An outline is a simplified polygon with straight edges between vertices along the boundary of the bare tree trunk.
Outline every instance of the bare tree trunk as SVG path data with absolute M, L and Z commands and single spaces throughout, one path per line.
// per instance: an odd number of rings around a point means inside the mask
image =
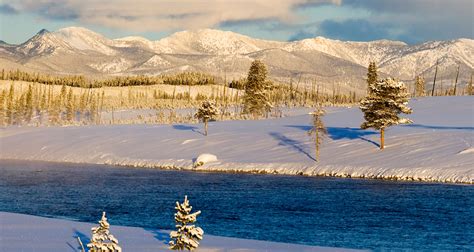
M 205 130 L 205 136 L 209 135 L 208 134 L 208 120 L 206 119 L 204 120 Z
M 433 84 L 431 96 L 434 96 L 435 88 L 436 81 L 438 69 L 438 62 L 440 61 L 437 61 L 435 70 L 435 74 Z
M 458 65 L 456 78 L 455 79 L 453 95 L 456 96 L 457 86 L 458 79 L 459 75 L 460 65 Z
M 384 140 L 385 138 L 384 133 L 384 129 L 383 127 L 380 131 L 381 140 L 380 141 L 380 149 L 384 149 Z
M 468 93 L 469 97 L 471 95 L 473 95 L 473 74 L 471 73 L 470 81 L 468 87 Z
M 85 252 L 85 249 L 81 240 L 79 236 L 77 238 L 79 244 L 81 248 L 81 252 Z
M 315 142 L 316 148 L 316 160 L 318 163 L 320 158 L 319 142 L 319 133 L 317 129 L 316 132 Z

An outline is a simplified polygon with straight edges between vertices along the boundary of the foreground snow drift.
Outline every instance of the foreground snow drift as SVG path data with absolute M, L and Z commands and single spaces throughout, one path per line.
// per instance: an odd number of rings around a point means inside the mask
M 80 237 L 83 243 L 88 244 L 90 237 L 90 229 L 98 224 L 83 223 L 65 220 L 53 219 L 13 213 L 0 212 L 0 252 L 15 251 L 31 251 L 40 252 L 63 251 L 80 251 L 77 237 Z M 224 251 L 246 251 L 250 252 L 263 251 L 273 251 L 277 252 L 290 251 L 357 251 L 348 249 L 332 248 L 309 246 L 270 242 L 211 236 L 212 235 L 205 235 L 200 247 L 197 251 L 211 251 L 215 252 Z M 137 252 L 156 251 L 169 251 L 167 246 L 169 234 L 169 231 L 147 229 L 132 227 L 112 226 L 111 231 L 119 241 L 123 251 L 133 251 Z M 113 221 L 113 216 L 110 216 L 110 220 Z
M 137 125 L 31 128 L 10 127 L 0 130 L 0 158 L 5 159 L 39 160 L 46 161 L 124 165 L 173 169 L 192 169 L 202 171 L 243 172 L 308 175 L 309 176 L 331 176 L 464 183 L 474 184 L 474 158 L 472 154 L 474 134 L 474 97 L 444 97 L 424 98 L 413 100 L 410 105 L 415 112 L 408 117 L 413 120 L 415 124 L 392 127 L 386 131 L 386 150 L 378 150 L 379 132 L 359 129 L 363 114 L 356 108 L 331 108 L 324 119 L 330 137 L 323 143 L 321 151 L 321 162 L 316 163 L 313 159 L 314 151 L 313 142 L 306 132 L 310 129 L 310 119 L 308 115 L 299 115 L 278 119 L 254 121 L 230 121 L 209 123 L 209 136 L 203 136 L 202 125 Z M 202 153 L 211 153 L 219 158 L 219 162 L 211 162 L 193 169 L 193 161 Z

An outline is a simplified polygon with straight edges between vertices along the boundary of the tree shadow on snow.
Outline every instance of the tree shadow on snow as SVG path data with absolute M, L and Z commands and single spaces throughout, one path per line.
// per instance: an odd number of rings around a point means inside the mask
M 405 127 L 422 128 L 426 129 L 445 130 L 465 130 L 474 131 L 474 127 L 462 127 L 444 126 L 436 126 L 417 124 L 408 124 L 404 125 L 400 125 L 400 126 Z
M 190 131 L 198 133 L 202 135 L 204 135 L 204 133 L 200 131 L 198 127 L 186 125 L 172 125 L 173 129 L 185 131 Z
M 155 239 L 156 239 L 161 242 L 161 243 L 165 245 L 169 245 L 170 239 L 170 234 L 167 232 L 159 230 L 153 229 L 144 229 L 149 232 L 150 232 L 154 235 Z
M 309 158 L 314 161 L 316 161 L 304 148 L 303 144 L 300 142 L 296 140 L 289 138 L 282 134 L 277 132 L 270 132 L 269 135 L 273 137 L 275 139 L 279 141 L 279 145 L 284 146 L 290 147 L 290 148 L 299 152 L 305 155 Z
M 379 134 L 375 131 L 369 130 L 364 130 L 359 128 L 339 127 L 327 127 L 328 135 L 332 140 L 338 140 L 345 139 L 352 140 L 359 139 L 375 145 L 375 146 L 380 147 L 379 143 L 378 143 L 367 138 L 365 137 L 367 136 Z M 306 132 L 310 130 L 312 128 L 311 126 L 303 125 L 289 125 L 285 127 L 295 128 L 306 131 Z
M 77 239 L 78 236 L 81 240 L 85 248 L 90 241 L 90 239 L 87 235 L 76 229 L 73 229 L 74 235 L 73 233 L 73 237 L 76 241 L 75 246 L 71 245 L 68 241 L 67 243 L 69 247 L 72 247 L 70 248 L 74 250 L 72 251 L 81 251 L 81 247 L 78 242 Z

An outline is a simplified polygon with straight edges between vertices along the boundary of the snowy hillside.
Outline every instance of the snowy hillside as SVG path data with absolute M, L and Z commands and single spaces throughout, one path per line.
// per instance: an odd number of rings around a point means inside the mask
M 324 119 L 329 135 L 322 145 L 321 154 L 321 162 L 317 163 L 313 160 L 314 144 L 308 136 L 310 117 L 306 113 L 272 120 L 211 122 L 209 126 L 209 136 L 203 136 L 202 125 L 140 125 L 118 126 L 50 127 L 45 128 L 23 127 L 11 127 L 0 130 L 0 158 L 83 163 L 111 164 L 172 169 L 193 169 L 193 162 L 200 154 L 207 153 L 216 155 L 217 161 L 198 167 L 197 170 L 286 174 L 316 176 L 330 176 L 465 183 L 474 184 L 474 110 L 474 97 L 431 97 L 412 100 L 410 104 L 415 112 L 409 118 L 413 120 L 414 124 L 388 128 L 386 135 L 386 149 L 382 151 L 378 150 L 379 133 L 371 130 L 361 130 L 362 114 L 358 108 L 330 108 Z
M 31 251 L 40 252 L 63 251 L 81 251 L 79 250 L 71 250 L 80 246 L 76 237 L 80 237 L 83 243 L 87 244 L 90 237 L 90 229 L 98 224 L 77 222 L 68 220 L 55 219 L 12 213 L 0 212 L 0 218 L 2 226 L 0 230 L 0 236 L 2 241 L 9 241 L 0 243 L 0 252 L 15 251 Z M 273 251 L 274 252 L 287 252 L 292 251 L 311 252 L 315 251 L 326 252 L 330 252 L 359 251 L 352 249 L 320 247 L 262 241 L 251 240 L 205 235 L 198 250 L 202 252 L 236 252 L 240 251 L 257 252 Z M 120 245 L 124 251 L 169 251 L 166 240 L 169 238 L 169 231 L 148 229 L 132 227 L 115 226 L 111 225 L 111 232 L 118 240 Z
M 231 78 L 239 78 L 246 74 L 251 61 L 255 59 L 262 59 L 270 66 L 270 77 L 278 79 L 286 79 L 300 75 L 313 79 L 330 87 L 335 83 L 346 83 L 357 89 L 361 89 L 364 81 L 365 71 L 369 61 L 375 60 L 380 67 L 381 72 L 403 80 L 413 80 L 416 74 L 424 74 L 427 79 L 431 79 L 437 61 L 439 61 L 439 79 L 453 81 L 456 69 L 460 65 L 460 83 L 465 84 L 469 79 L 474 67 L 474 41 L 470 39 L 460 39 L 449 41 L 434 41 L 416 45 L 410 45 L 397 41 L 381 40 L 369 42 L 347 42 L 320 37 L 291 42 L 282 42 L 256 39 L 232 32 L 208 29 L 178 32 L 160 40 L 152 41 L 138 36 L 115 39 L 109 39 L 99 34 L 81 27 L 71 27 L 52 32 L 43 30 L 26 42 L 18 46 L 0 43 L 0 56 L 14 64 L 21 64 L 26 68 L 54 73 L 73 73 L 72 69 L 81 69 L 81 74 L 154 74 L 178 70 L 184 68 L 216 74 L 227 72 Z M 318 66 L 327 64 L 345 74 L 338 74 L 321 70 Z M 161 58 L 152 58 L 156 55 L 167 57 L 166 63 L 153 62 Z M 288 57 L 279 58 L 283 51 L 295 59 L 288 61 Z M 229 65 L 229 58 L 240 58 L 237 62 Z M 291 67 L 295 61 L 298 67 Z M 261 55 L 268 55 L 269 60 Z

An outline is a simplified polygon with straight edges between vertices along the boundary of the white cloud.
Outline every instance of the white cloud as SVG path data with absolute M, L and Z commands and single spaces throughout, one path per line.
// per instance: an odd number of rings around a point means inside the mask
M 11 6 L 20 13 L 24 12 L 35 13 L 43 18 L 73 20 L 83 24 L 98 25 L 110 28 L 117 28 L 138 31 L 167 31 L 177 29 L 188 29 L 214 27 L 224 22 L 273 19 L 288 23 L 295 21 L 298 17 L 294 15 L 294 8 L 301 5 L 325 3 L 340 4 L 341 0 L 205 0 L 113 0 L 2 0 L 6 4 Z

